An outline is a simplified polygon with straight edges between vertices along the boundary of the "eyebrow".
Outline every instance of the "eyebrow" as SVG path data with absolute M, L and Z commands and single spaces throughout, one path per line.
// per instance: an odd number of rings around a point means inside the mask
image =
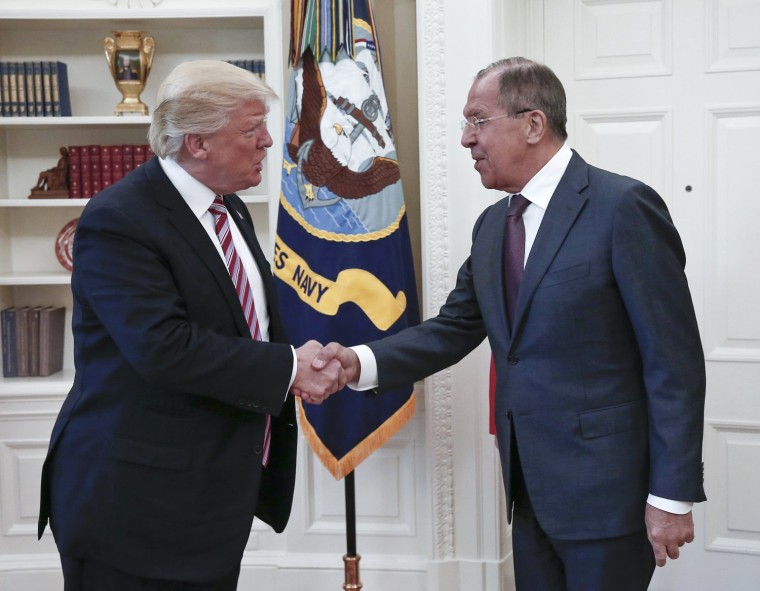
M 267 114 L 262 115 L 253 117 L 246 122 L 246 127 L 250 126 L 255 127 L 259 125 L 267 120 Z

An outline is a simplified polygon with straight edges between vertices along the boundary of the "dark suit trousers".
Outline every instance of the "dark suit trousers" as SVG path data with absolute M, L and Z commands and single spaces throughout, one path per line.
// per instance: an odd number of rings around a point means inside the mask
M 239 566 L 232 572 L 221 580 L 207 583 L 192 583 L 144 578 L 126 573 L 103 563 L 86 559 L 77 559 L 61 556 L 64 578 L 64 591 L 236 591 L 240 571 Z
M 655 566 L 654 554 L 645 529 L 630 535 L 607 539 L 587 540 L 567 540 L 552 538 L 545 533 L 537 520 L 525 488 L 518 459 L 516 473 L 512 475 L 516 482 L 512 537 L 516 587 L 517 591 L 647 591 Z M 642 526 L 644 523 L 644 507 L 642 507 Z

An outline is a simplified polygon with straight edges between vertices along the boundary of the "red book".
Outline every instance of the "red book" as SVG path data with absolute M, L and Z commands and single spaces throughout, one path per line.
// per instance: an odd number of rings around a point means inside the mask
M 93 193 L 92 186 L 92 165 L 91 154 L 88 146 L 81 146 L 81 175 L 82 197 L 87 198 L 92 197 Z
M 101 156 L 101 145 L 89 145 L 88 149 L 90 153 L 91 165 L 92 190 L 93 196 L 103 189 L 102 179 Z
M 82 194 L 81 175 L 81 146 L 68 146 L 69 172 L 69 190 L 70 198 L 80 198 L 84 195 Z
M 149 144 L 146 144 L 146 161 L 150 160 L 155 154 L 151 148 Z
M 111 146 L 100 146 L 101 150 L 101 170 L 102 184 L 104 189 L 113 184 L 112 154 L 111 150 Z
M 123 145 L 113 145 L 111 148 L 112 172 L 113 180 L 114 183 L 121 179 L 124 175 L 124 160 Z
M 124 176 L 130 172 L 135 168 L 134 159 L 134 146 L 130 144 L 122 146 L 123 150 L 124 158 Z
M 146 161 L 146 145 L 133 145 L 133 159 L 135 168 L 139 167 L 142 164 Z

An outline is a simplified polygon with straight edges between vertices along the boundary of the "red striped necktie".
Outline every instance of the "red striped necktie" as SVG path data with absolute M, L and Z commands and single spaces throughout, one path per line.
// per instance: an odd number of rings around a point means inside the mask
M 235 248 L 232 238 L 227 210 L 222 197 L 217 195 L 209 209 L 215 221 L 215 229 L 224 257 L 226 265 L 238 295 L 251 336 L 255 340 L 263 340 L 254 304 L 253 293 L 241 260 Z M 271 417 L 267 415 L 263 455 L 263 463 L 265 467 L 268 463 L 271 440 Z

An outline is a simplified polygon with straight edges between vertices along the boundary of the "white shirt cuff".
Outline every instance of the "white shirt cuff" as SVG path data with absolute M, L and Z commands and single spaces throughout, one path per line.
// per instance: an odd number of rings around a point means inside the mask
M 290 381 L 287 390 L 285 394 L 285 399 L 287 399 L 287 396 L 295 380 L 297 372 L 298 367 L 297 366 L 297 354 L 295 349 L 291 344 L 291 348 L 293 356 L 293 366 Z
M 351 383 L 347 384 L 352 390 L 363 391 L 369 390 L 378 386 L 378 376 L 376 359 L 370 348 L 365 345 L 358 345 L 350 348 L 357 354 L 361 365 L 361 371 L 356 381 Z
M 693 506 L 691 502 L 678 501 L 666 499 L 649 494 L 648 496 L 647 503 L 657 508 L 670 513 L 677 514 L 685 514 L 691 511 Z

